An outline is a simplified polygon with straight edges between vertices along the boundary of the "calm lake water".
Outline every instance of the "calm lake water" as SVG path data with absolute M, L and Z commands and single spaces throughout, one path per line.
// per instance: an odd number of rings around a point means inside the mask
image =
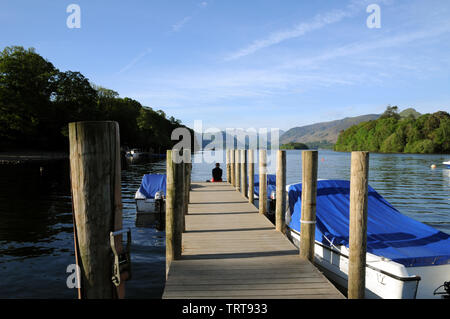
M 37 165 L 0 166 L 0 276 L 0 298 L 76 298 L 76 291 L 67 288 L 66 283 L 67 276 L 66 267 L 74 262 L 73 232 L 68 161 L 44 166 L 43 175 Z M 450 170 L 443 167 L 442 162 L 450 159 L 449 155 L 370 154 L 370 164 L 369 183 L 373 187 L 402 213 L 450 234 Z M 165 271 L 165 234 L 154 229 L 135 227 L 135 212 L 134 193 L 139 186 L 143 173 L 165 173 L 165 161 L 158 161 L 137 165 L 130 165 L 128 169 L 122 172 L 123 226 L 132 228 L 132 261 L 133 279 L 127 283 L 127 298 L 160 298 L 163 290 Z M 350 179 L 350 154 L 321 150 L 319 154 L 319 178 L 328 179 Z M 287 184 L 301 182 L 301 151 L 287 151 Z M 195 163 L 202 158 L 203 154 L 199 153 L 194 155 L 192 179 L 196 181 L 203 181 L 210 178 L 213 163 L 221 160 L 210 158 L 208 163 Z M 269 161 L 269 173 L 275 174 L 275 158 L 272 154 Z M 431 164 L 437 164 L 437 169 L 430 169 Z

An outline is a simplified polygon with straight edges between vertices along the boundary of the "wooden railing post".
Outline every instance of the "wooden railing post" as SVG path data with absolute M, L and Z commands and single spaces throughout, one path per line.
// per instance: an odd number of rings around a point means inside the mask
M 244 150 L 241 150 L 241 154 L 240 158 L 241 160 L 241 193 L 245 196 L 243 197 L 247 197 L 247 153 L 246 149 L 242 149 Z
M 183 206 L 183 165 L 179 159 L 179 150 L 167 150 L 166 187 L 166 264 L 166 277 L 168 274 L 170 265 L 172 261 L 181 258 L 182 233 L 182 215 L 184 211 Z
M 235 151 L 235 177 L 236 183 L 235 187 L 237 191 L 240 191 L 240 182 L 241 184 L 240 177 L 240 151 L 241 150 L 237 149 Z
M 350 192 L 350 214 L 349 245 L 349 260 L 348 283 L 348 299 L 363 299 L 365 296 L 365 278 L 366 256 L 367 234 L 367 216 L 368 196 L 369 152 L 358 152 L 351 153 L 351 169 Z
M 254 150 L 249 148 L 248 153 L 248 193 L 249 203 L 254 204 L 254 161 L 255 163 L 254 156 Z
M 117 122 L 78 122 L 69 124 L 70 156 L 70 170 L 72 194 L 77 264 L 80 266 L 81 274 L 80 282 L 82 289 L 78 298 L 99 299 L 115 297 L 113 293 L 115 287 L 112 281 L 113 260 L 111 256 L 112 251 L 110 239 L 110 232 L 122 229 L 122 217 L 120 153 L 120 147 L 119 126 Z M 122 250 L 120 234 L 115 245 L 118 252 Z M 123 297 L 124 291 L 119 290 L 125 286 L 119 286 L 118 297 Z
M 230 150 L 228 149 L 226 149 L 226 177 L 227 183 L 231 183 L 230 170 L 231 170 L 230 165 Z
M 276 219 L 275 217 L 276 224 L 276 228 L 279 232 L 285 233 L 285 222 L 286 200 L 286 151 L 278 150 L 277 155 L 277 162 L 276 185 Z
M 236 184 L 235 181 L 235 153 L 234 149 L 230 149 L 230 169 L 231 177 L 230 175 L 231 181 L 231 183 L 234 188 Z
M 183 184 L 184 196 L 183 203 L 184 207 L 183 222 L 183 233 L 186 229 L 185 224 L 185 217 L 188 213 L 189 198 L 190 186 L 190 169 L 191 155 L 191 151 L 187 149 L 183 149 L 183 165 L 184 169 L 183 176 Z
M 259 213 L 264 215 L 267 211 L 267 153 L 265 149 L 260 149 L 259 152 Z
M 190 155 L 188 166 L 189 169 L 188 174 L 188 203 L 190 203 L 190 194 L 192 178 L 191 179 L 192 173 L 192 168 L 193 170 L 192 161 L 192 155 Z
M 316 220 L 316 207 L 317 187 L 318 151 L 302 151 L 302 186 L 301 209 L 301 227 L 300 250 L 300 256 L 305 258 L 312 262 L 314 261 L 315 232 Z

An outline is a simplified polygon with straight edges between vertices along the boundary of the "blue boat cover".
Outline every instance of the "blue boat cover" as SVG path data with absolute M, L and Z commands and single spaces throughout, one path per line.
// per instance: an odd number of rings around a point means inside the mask
M 166 175 L 164 174 L 147 174 L 143 176 L 143 177 L 140 188 L 139 187 L 139 192 L 143 194 L 147 199 L 154 198 L 156 193 L 159 191 L 163 191 L 165 195 L 166 191 Z
M 442 232 L 432 227 L 415 220 L 402 214 L 397 210 L 372 188 L 369 185 L 368 200 L 367 243 L 367 251 L 378 256 L 382 256 L 409 267 L 450 264 L 450 235 Z M 324 180 L 318 182 L 317 196 L 315 240 L 329 247 L 331 242 L 335 245 L 342 245 L 349 246 L 349 214 L 350 182 L 341 180 Z M 289 186 L 289 206 L 291 214 L 290 228 L 300 232 L 301 205 L 301 195 L 302 187 L 301 183 Z
M 274 174 L 267 174 L 267 196 L 269 200 L 271 195 L 272 191 L 276 191 L 276 175 Z M 259 198 L 259 175 L 255 174 L 254 177 L 254 194 L 258 196 Z

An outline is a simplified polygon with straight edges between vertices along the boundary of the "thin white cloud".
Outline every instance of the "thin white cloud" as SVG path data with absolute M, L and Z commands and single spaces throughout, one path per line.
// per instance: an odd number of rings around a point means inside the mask
M 190 15 L 185 17 L 181 20 L 172 26 L 172 32 L 178 32 L 191 20 L 200 12 L 198 11 L 205 9 L 207 6 L 208 8 L 209 2 L 207 1 L 203 1 L 199 3 L 198 2 L 197 7 L 198 7 L 193 14 Z
M 213 72 L 207 71 L 194 74 L 166 74 L 156 79 L 135 79 L 143 88 L 139 91 L 133 92 L 133 96 L 141 99 L 150 100 L 157 104 L 165 105 L 167 107 L 175 107 L 185 105 L 206 105 L 220 103 L 220 101 L 226 101 L 238 99 L 245 101 L 263 100 L 271 97 L 295 94 L 299 94 L 313 87 L 330 87 L 336 85 L 352 85 L 365 79 L 356 78 L 352 76 L 331 73 L 309 74 L 302 74 L 283 72 L 271 69 L 263 70 L 232 70 L 217 70 Z
M 375 50 L 403 46 L 409 43 L 413 43 L 425 39 L 434 38 L 450 32 L 450 24 L 448 23 L 437 27 L 408 33 L 404 33 L 393 36 L 365 42 L 358 42 L 340 47 L 327 50 L 327 52 L 323 54 L 308 58 L 302 58 L 290 61 L 283 64 L 282 68 L 307 67 L 316 67 L 318 63 L 325 62 L 333 59 L 352 56 L 367 52 L 371 52 Z
M 192 18 L 191 16 L 186 16 L 180 21 L 172 26 L 172 30 L 173 32 L 177 32 L 182 29 L 185 24 L 189 22 Z
M 238 59 L 242 57 L 250 55 L 260 50 L 280 43 L 284 41 L 300 37 L 313 31 L 321 29 L 327 26 L 341 21 L 346 18 L 352 17 L 362 10 L 366 8 L 367 4 L 374 0 L 351 0 L 345 8 L 341 10 L 334 10 L 321 14 L 317 14 L 311 21 L 299 23 L 290 29 L 274 32 L 270 34 L 265 38 L 253 41 L 251 44 L 225 57 L 225 61 L 229 61 Z M 390 4 L 392 0 L 378 0 L 379 3 Z
M 345 17 L 349 15 L 349 13 L 341 10 L 337 10 L 321 15 L 317 15 L 312 21 L 298 24 L 292 29 L 275 32 L 271 34 L 266 38 L 254 41 L 253 43 L 246 47 L 231 54 L 225 58 L 226 61 L 230 61 L 252 54 L 261 49 L 280 43 L 284 41 L 302 36 L 309 32 L 320 29 L 327 25 L 341 21 Z
M 125 72 L 132 68 L 132 67 L 147 55 L 151 53 L 152 51 L 152 49 L 148 48 L 147 50 L 141 53 L 137 56 L 129 63 L 118 72 L 118 74 L 124 73 Z

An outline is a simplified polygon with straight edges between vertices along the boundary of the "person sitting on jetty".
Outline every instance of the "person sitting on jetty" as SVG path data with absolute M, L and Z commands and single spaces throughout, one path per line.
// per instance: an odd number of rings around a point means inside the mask
M 216 163 L 216 167 L 212 170 L 212 178 L 211 182 L 222 182 L 222 170 L 219 163 Z

